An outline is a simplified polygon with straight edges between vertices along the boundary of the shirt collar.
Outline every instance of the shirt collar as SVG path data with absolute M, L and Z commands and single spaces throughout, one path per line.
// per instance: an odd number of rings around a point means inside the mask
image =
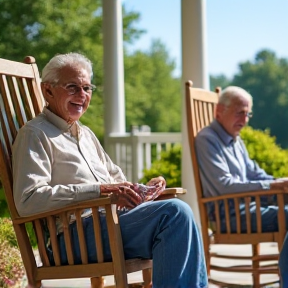
M 45 115 L 49 122 L 50 122 L 54 125 L 61 130 L 65 132 L 68 131 L 71 126 L 71 124 L 69 124 L 63 119 L 55 114 L 45 107 L 44 106 L 42 113 Z
M 212 123 L 210 125 L 211 128 L 217 133 L 219 137 L 225 145 L 229 145 L 234 142 L 234 138 L 229 134 L 226 131 L 220 123 L 215 119 L 214 119 Z M 238 137 L 235 140 L 236 143 Z

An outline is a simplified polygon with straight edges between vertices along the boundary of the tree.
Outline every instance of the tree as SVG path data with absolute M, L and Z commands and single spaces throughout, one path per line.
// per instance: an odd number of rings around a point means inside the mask
M 180 131 L 181 127 L 181 83 L 179 79 L 173 78 L 172 73 L 175 68 L 175 62 L 171 60 L 165 47 L 159 40 L 154 40 L 148 52 L 137 51 L 130 55 L 127 55 L 125 59 L 125 84 L 127 129 L 133 125 L 149 125 L 152 132 L 171 132 Z
M 221 87 L 223 89 L 231 84 L 231 80 L 227 78 L 224 74 L 219 74 L 221 75 L 210 75 L 210 90 L 214 92 L 217 87 Z
M 288 60 L 283 58 L 277 58 L 274 52 L 267 50 L 262 50 L 256 54 L 254 62 L 248 61 L 239 64 L 240 72 L 234 76 L 232 84 L 246 89 L 253 97 L 253 117 L 249 123 L 253 128 L 264 130 L 269 128 L 271 135 L 276 136 L 277 142 L 283 147 L 288 147 L 288 136 L 287 129 L 285 124 L 288 123 L 288 116 L 287 112 L 288 106 L 288 83 L 287 79 L 288 69 Z

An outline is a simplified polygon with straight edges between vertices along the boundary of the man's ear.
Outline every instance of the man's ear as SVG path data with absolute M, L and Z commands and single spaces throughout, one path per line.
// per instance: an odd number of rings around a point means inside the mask
M 46 83 L 41 83 L 41 89 L 44 97 L 46 100 L 46 96 L 47 97 L 53 98 L 54 97 L 52 92 L 50 88 L 50 84 Z
M 48 88 L 46 89 L 48 90 L 46 90 L 49 97 L 53 98 L 54 97 L 51 90 Z
M 222 114 L 225 109 L 225 106 L 223 104 L 219 103 L 216 105 L 215 114 L 215 118 L 218 119 L 219 119 L 220 115 Z

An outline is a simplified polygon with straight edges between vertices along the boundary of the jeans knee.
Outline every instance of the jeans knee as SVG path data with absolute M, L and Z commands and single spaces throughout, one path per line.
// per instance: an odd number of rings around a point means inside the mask
M 172 202 L 171 200 L 170 204 L 169 210 L 171 210 L 171 214 L 182 221 L 190 221 L 194 222 L 194 216 L 191 207 L 185 202 L 179 199 L 172 199 Z

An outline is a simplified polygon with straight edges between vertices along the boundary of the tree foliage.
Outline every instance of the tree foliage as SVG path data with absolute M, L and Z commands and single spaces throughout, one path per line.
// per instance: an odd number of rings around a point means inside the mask
M 231 79 L 229 79 L 223 74 L 219 74 L 221 75 L 210 75 L 210 89 L 211 91 L 215 91 L 216 88 L 219 87 L 222 89 L 230 85 L 231 81 Z
M 169 55 L 164 45 L 158 40 L 154 40 L 151 45 L 150 49 L 146 52 L 141 51 L 137 51 L 130 55 L 126 56 L 125 61 L 125 84 L 126 106 L 126 116 L 127 130 L 133 125 L 147 125 L 151 127 L 151 131 L 156 132 L 171 132 L 180 131 L 181 127 L 181 84 L 179 79 L 173 78 L 172 74 L 175 68 L 175 62 L 169 58 Z
M 83 53 L 93 62 L 94 77 L 93 82 L 99 87 L 92 98 L 90 107 L 81 119 L 82 123 L 89 126 L 101 140 L 104 134 L 103 79 L 103 50 L 102 11 L 101 0 L 76 0 L 72 1 L 42 0 L 36 1 L 28 0 L 24 1 L 20 0 L 0 0 L 0 54 L 2 58 L 20 61 L 27 55 L 35 56 L 40 71 L 51 57 L 58 53 L 76 52 Z M 181 93 L 180 80 L 172 78 L 172 73 L 175 67 L 174 61 L 170 59 L 164 45 L 155 40 L 149 51 L 144 52 L 138 51 L 130 55 L 125 51 L 125 81 L 126 103 L 126 115 L 127 131 L 131 125 L 149 125 L 153 131 L 180 131 L 180 121 Z M 136 12 L 128 12 L 123 5 L 123 38 L 126 46 L 131 44 L 146 31 L 134 27 L 139 19 L 140 14 Z
M 85 124 L 89 124 L 89 126 L 101 139 L 103 136 L 103 90 L 102 86 L 103 80 L 103 44 L 102 21 L 102 11 L 101 0 L 75 0 L 71 1 L 67 0 L 60 1 L 54 0 L 28 0 L 24 1 L 20 0 L 0 0 L 0 52 L 1 58 L 11 59 L 17 61 L 23 61 L 24 57 L 31 54 L 36 59 L 40 72 L 49 59 L 59 53 L 77 52 L 82 53 L 88 57 L 93 63 L 94 77 L 93 82 L 97 85 L 98 89 L 92 98 L 91 105 L 86 114 L 80 119 Z M 123 8 L 123 25 L 124 39 L 127 43 L 131 43 L 141 35 L 144 31 L 135 28 L 134 24 L 139 17 L 139 13 L 128 12 Z
M 288 83 L 287 79 L 288 71 L 288 60 L 283 58 L 277 58 L 274 52 L 267 50 L 262 50 L 256 54 L 254 61 L 248 61 L 239 64 L 240 72 L 233 77 L 232 85 L 240 86 L 248 91 L 253 97 L 253 118 L 251 119 L 249 124 L 254 128 L 264 130 L 268 128 L 271 132 L 271 135 L 276 136 L 277 142 L 279 144 L 283 147 L 288 147 L 288 136 L 287 129 L 285 124 L 288 123 Z

